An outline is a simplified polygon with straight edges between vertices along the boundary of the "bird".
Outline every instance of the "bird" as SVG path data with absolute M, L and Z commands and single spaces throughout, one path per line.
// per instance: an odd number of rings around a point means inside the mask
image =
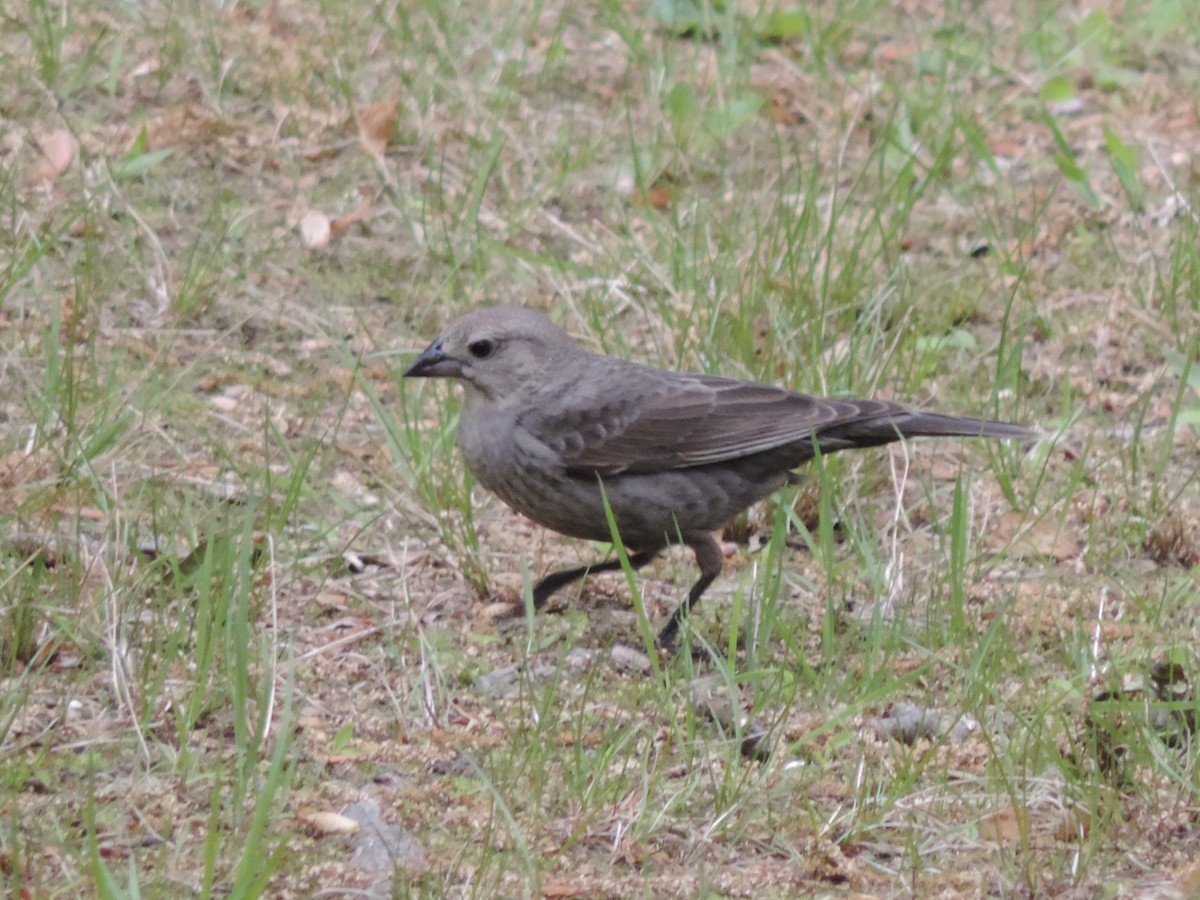
M 941 436 L 1029 440 L 1037 434 L 1022 425 L 921 411 L 889 400 L 816 397 L 773 385 L 714 375 L 677 372 L 591 352 L 540 312 L 517 304 L 478 307 L 449 324 L 403 373 L 406 378 L 450 378 L 461 382 L 465 394 L 458 421 L 457 447 L 473 477 L 513 509 L 546 528 L 570 537 L 603 542 L 613 540 L 606 503 L 633 570 L 643 567 L 672 544 L 691 548 L 701 575 L 657 635 L 658 647 L 673 652 L 683 621 L 722 570 L 723 553 L 713 534 L 743 510 L 797 479 L 793 472 L 816 455 L 886 444 L 906 438 Z M 587 575 L 621 568 L 619 557 L 547 574 L 533 588 L 533 606 L 539 610 L 555 592 Z

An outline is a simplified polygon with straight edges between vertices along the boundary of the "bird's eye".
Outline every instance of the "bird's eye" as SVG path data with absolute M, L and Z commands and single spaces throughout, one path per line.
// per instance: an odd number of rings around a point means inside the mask
M 469 343 L 467 349 L 475 359 L 485 359 L 494 354 L 497 346 L 496 342 L 486 339 L 481 339 Z

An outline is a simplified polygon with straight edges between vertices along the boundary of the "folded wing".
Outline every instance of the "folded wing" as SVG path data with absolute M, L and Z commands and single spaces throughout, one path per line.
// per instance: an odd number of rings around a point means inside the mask
M 558 454 L 570 473 L 589 474 L 646 473 L 720 463 L 795 444 L 798 465 L 812 455 L 813 436 L 827 451 L 896 440 L 906 432 L 892 425 L 915 415 L 904 406 L 881 401 L 828 399 L 799 394 L 776 387 L 705 375 L 672 375 L 639 369 L 636 377 L 625 380 L 619 390 L 600 395 L 586 410 L 579 408 L 555 412 L 552 404 L 539 410 L 535 421 L 526 423 L 540 439 Z M 825 433 L 830 434 L 830 445 L 825 447 Z M 964 433 L 979 434 L 977 426 Z

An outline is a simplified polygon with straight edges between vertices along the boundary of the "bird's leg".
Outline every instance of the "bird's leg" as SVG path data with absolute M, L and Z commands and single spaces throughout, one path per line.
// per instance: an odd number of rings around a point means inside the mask
M 549 574 L 539 581 L 533 588 L 533 601 L 535 610 L 540 609 L 552 595 L 562 588 L 590 573 L 600 573 L 621 569 L 621 562 L 619 558 L 591 565 L 578 567 Z M 634 570 L 639 569 L 655 558 L 658 554 L 656 550 L 635 553 L 629 557 L 629 563 Z
M 701 572 L 700 578 L 693 586 L 684 602 L 679 605 L 658 635 L 658 643 L 661 648 L 668 651 L 674 651 L 680 625 L 691 609 L 698 603 L 701 596 L 720 573 L 723 565 L 723 554 L 720 546 L 710 533 L 685 537 L 685 542 L 692 549 Z

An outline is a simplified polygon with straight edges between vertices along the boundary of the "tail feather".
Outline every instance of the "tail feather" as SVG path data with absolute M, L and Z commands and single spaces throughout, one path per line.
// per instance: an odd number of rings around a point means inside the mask
M 925 437 L 977 437 L 1001 439 L 1034 439 L 1037 435 L 1033 430 L 1016 424 L 973 418 L 910 410 L 904 410 L 898 413 L 849 422 L 819 434 L 818 441 L 823 452 L 827 452 L 855 447 L 866 447 L 890 443 L 904 438 Z
M 913 412 L 909 416 L 895 419 L 890 425 L 893 433 L 898 432 L 904 437 L 936 436 L 981 437 L 1004 439 L 1031 439 L 1037 436 L 1031 429 L 1015 424 L 996 421 L 923 412 Z

